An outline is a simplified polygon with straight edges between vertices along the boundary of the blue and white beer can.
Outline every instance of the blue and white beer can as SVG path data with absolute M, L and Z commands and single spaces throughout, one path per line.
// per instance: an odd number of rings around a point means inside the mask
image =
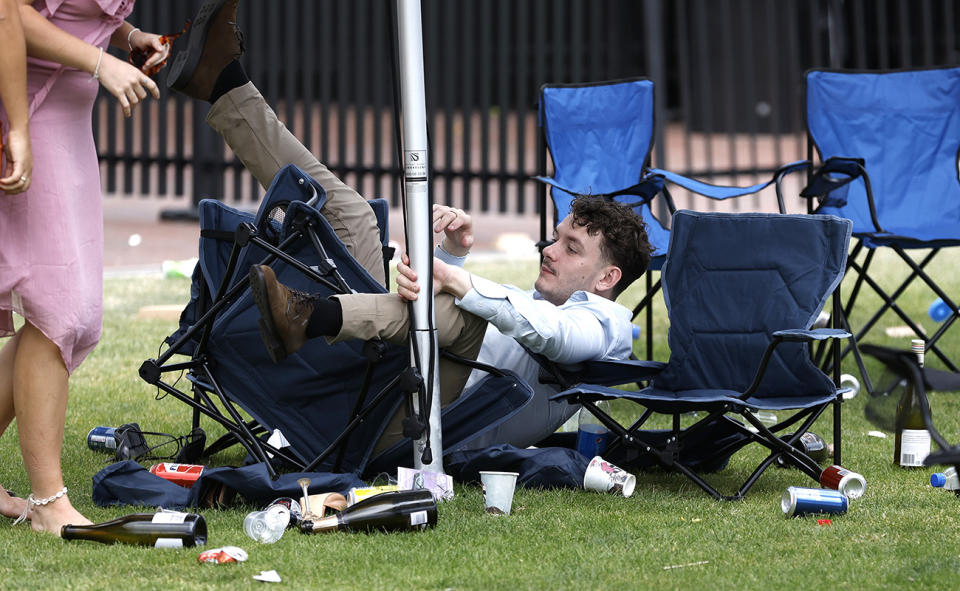
M 782 496 L 781 507 L 786 517 L 800 516 L 810 514 L 841 514 L 846 512 L 848 508 L 848 497 L 838 490 L 796 487 L 788 487 Z
M 116 450 L 117 446 L 116 440 L 114 434 L 116 429 L 112 427 L 102 426 L 98 426 L 90 430 L 87 436 L 87 440 L 88 448 L 94 451 L 112 453 Z

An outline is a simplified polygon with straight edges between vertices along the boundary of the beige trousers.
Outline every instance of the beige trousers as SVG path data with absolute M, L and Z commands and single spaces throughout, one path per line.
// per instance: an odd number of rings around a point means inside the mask
M 268 187 L 279 170 L 287 164 L 295 164 L 319 183 L 327 193 L 327 200 L 321 211 L 354 258 L 381 284 L 386 285 L 379 232 L 373 211 L 364 198 L 338 178 L 307 149 L 279 120 L 252 82 L 225 94 L 214 103 L 207 116 L 207 123 L 222 136 L 230 148 L 264 188 Z M 336 296 L 342 307 L 343 323 L 341 331 L 331 342 L 355 339 L 367 340 L 377 338 L 396 344 L 406 344 L 409 327 L 409 307 L 396 293 L 382 294 L 352 294 Z M 449 294 L 438 294 L 434 306 L 439 346 L 459 356 L 474 359 L 479 355 L 487 322 L 458 308 Z M 438 376 L 442 405 L 447 405 L 459 396 L 470 373 L 470 368 L 440 358 L 438 365 Z M 376 454 L 402 439 L 401 424 L 404 414 L 401 409 L 393 418 L 374 450 Z

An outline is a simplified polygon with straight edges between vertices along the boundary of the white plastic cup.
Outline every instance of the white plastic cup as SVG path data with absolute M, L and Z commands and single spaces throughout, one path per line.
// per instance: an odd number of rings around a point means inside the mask
M 843 399 L 851 399 L 857 396 L 860 389 L 860 384 L 858 379 L 854 376 L 850 374 L 841 374 L 840 379 L 840 388 L 850 388 L 850 391 L 843 393 Z
M 605 460 L 601 456 L 596 456 L 589 463 L 584 476 L 584 489 L 613 494 L 621 494 L 625 497 L 630 497 L 634 491 L 636 483 L 636 477 L 622 469 Z
M 511 511 L 516 481 L 519 473 L 514 472 L 480 471 L 481 482 L 483 490 L 485 509 L 487 513 L 509 515 Z
M 274 504 L 261 511 L 255 511 L 248 514 L 245 518 L 243 524 L 244 533 L 253 540 L 262 543 L 274 543 L 281 538 L 290 521 L 290 509 L 280 504 Z

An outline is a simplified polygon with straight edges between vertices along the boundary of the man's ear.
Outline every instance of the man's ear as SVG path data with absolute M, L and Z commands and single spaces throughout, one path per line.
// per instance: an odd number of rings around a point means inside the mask
M 604 269 L 603 273 L 598 280 L 596 284 L 597 293 L 605 293 L 613 290 L 622 277 L 622 271 L 618 266 L 610 265 Z

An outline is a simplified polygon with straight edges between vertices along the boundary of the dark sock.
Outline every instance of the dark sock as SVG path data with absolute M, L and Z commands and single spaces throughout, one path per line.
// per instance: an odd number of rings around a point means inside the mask
M 211 104 L 215 102 L 224 94 L 249 82 L 249 79 L 239 61 L 233 60 L 221 71 L 215 83 L 211 94 L 208 100 Z
M 313 303 L 314 307 L 307 325 L 305 331 L 307 338 L 314 338 L 322 336 L 334 336 L 338 334 L 342 326 L 342 309 L 338 300 L 333 298 L 328 299 L 319 299 Z

